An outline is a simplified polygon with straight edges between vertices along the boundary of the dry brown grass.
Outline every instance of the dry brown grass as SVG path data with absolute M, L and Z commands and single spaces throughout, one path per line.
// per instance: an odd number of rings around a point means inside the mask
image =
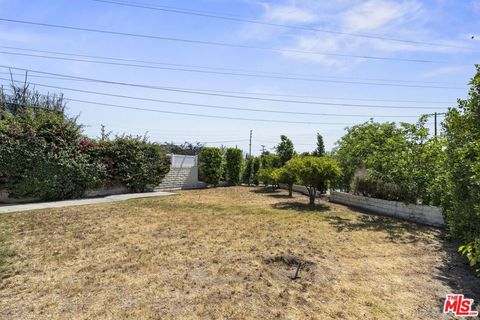
M 445 293 L 464 291 L 478 300 L 480 282 L 457 261 L 453 246 L 444 241 L 439 231 L 413 224 L 361 213 L 344 207 L 323 202 L 312 209 L 304 196 L 298 195 L 290 200 L 283 191 L 272 194 L 249 188 L 238 187 L 180 192 L 174 197 L 139 199 L 120 203 L 0 215 L 0 230 L 7 232 L 16 255 L 3 270 L 0 292 L 0 317 L 6 319 L 82 319 L 159 318 L 195 319 L 214 318 L 219 319 L 272 318 L 295 319 L 437 319 Z M 289 278 L 295 271 L 295 262 L 292 257 L 310 262 L 300 273 L 301 278 L 294 281 Z

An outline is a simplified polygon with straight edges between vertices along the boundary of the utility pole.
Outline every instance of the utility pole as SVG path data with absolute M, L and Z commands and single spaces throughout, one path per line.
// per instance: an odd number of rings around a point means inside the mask
M 105 125 L 101 124 L 101 141 L 105 141 L 106 139 L 106 137 L 107 133 L 106 135 Z
M 262 150 L 262 154 L 264 154 L 266 149 L 265 148 L 266 146 L 265 145 L 261 145 L 262 149 L 261 152 Z
M 438 134 L 438 120 L 437 120 L 439 115 L 444 115 L 447 113 L 440 113 L 436 112 L 432 114 L 426 114 L 426 116 L 434 116 L 434 136 L 436 137 Z
M 251 155 L 252 139 L 253 130 L 250 130 L 250 134 L 249 145 L 249 158 Z

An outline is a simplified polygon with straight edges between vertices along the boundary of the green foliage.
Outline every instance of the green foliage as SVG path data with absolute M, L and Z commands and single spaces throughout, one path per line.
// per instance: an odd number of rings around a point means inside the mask
M 259 157 L 260 165 L 261 168 L 270 169 L 278 168 L 282 166 L 280 158 L 278 155 L 267 152 L 265 152 Z
M 325 154 L 325 149 L 323 137 L 321 134 L 317 133 L 317 148 L 313 151 L 312 155 L 315 156 L 324 156 Z
M 438 197 L 439 175 L 442 170 L 442 159 L 443 155 L 442 148 L 443 140 L 439 138 L 428 139 L 428 131 L 425 127 L 427 118 L 423 117 L 417 124 L 401 123 L 399 127 L 392 123 L 378 123 L 371 121 L 349 128 L 346 134 L 338 141 L 335 156 L 339 163 L 343 173 L 339 188 L 349 190 L 356 171 L 360 169 L 368 170 L 368 180 L 370 193 L 387 200 L 399 200 L 412 203 L 435 204 L 439 201 Z M 388 188 L 387 192 L 382 192 L 382 188 Z
M 201 151 L 199 158 L 199 164 L 200 174 L 201 180 L 216 187 L 222 178 L 224 172 L 222 151 L 218 148 L 210 147 L 204 147 Z
M 199 154 L 201 150 L 204 146 L 205 145 L 199 142 L 192 143 L 187 141 L 181 144 L 177 144 L 173 142 L 166 142 L 162 145 L 166 150 L 167 152 L 171 154 L 182 155 L 190 155 L 194 156 Z
M 118 183 L 125 186 L 130 190 L 134 192 L 143 192 L 149 187 L 159 185 L 169 170 L 169 163 L 164 148 L 156 144 L 148 142 L 146 138 L 142 137 L 123 135 L 111 140 L 100 141 L 97 147 L 90 149 L 90 154 L 107 167 L 107 183 L 114 184 Z
M 466 247 L 470 252 L 471 263 L 478 264 L 478 241 L 475 245 L 471 243 L 480 238 L 480 109 L 480 66 L 476 65 L 477 72 L 470 82 L 471 86 L 468 99 L 459 100 L 459 109 L 449 109 L 444 124 L 445 128 L 446 146 L 445 172 L 443 186 L 442 209 L 452 235 L 465 243 L 470 243 Z
M 90 156 L 86 153 L 84 147 L 92 143 L 81 134 L 81 128 L 74 120 L 67 117 L 60 111 L 48 109 L 33 109 L 27 105 L 16 109 L 14 114 L 4 108 L 0 113 L 0 183 L 10 191 L 10 196 L 14 198 L 38 198 L 44 200 L 56 200 L 82 197 L 86 189 L 93 187 L 99 183 L 104 176 L 105 172 L 104 166 L 92 160 Z
M 290 198 L 293 194 L 293 185 L 298 182 L 298 178 L 297 173 L 294 166 L 290 165 L 291 159 L 284 167 L 275 169 L 273 172 L 273 179 L 279 183 L 282 183 L 287 184 Z
M 292 141 L 287 137 L 285 135 L 281 135 L 281 142 L 277 145 L 275 149 L 278 155 L 280 162 L 280 166 L 282 166 L 288 161 L 294 157 L 295 153 L 294 146 Z
M 260 168 L 257 175 L 258 176 L 258 180 L 266 186 L 273 185 L 276 181 L 275 182 L 272 175 L 273 169 L 271 168 Z
M 228 148 L 225 153 L 226 165 L 225 167 L 227 175 L 227 178 L 230 183 L 234 185 L 239 185 L 241 181 L 241 177 L 243 165 L 243 154 L 242 150 L 235 148 Z
M 289 170 L 297 176 L 299 180 L 307 189 L 309 193 L 310 204 L 314 204 L 317 191 L 323 193 L 327 191 L 330 185 L 336 181 L 340 175 L 341 171 L 335 160 L 328 157 L 321 157 L 307 156 L 305 157 L 298 157 L 294 158 L 288 162 Z
M 261 162 L 260 157 L 255 157 L 254 161 L 253 162 L 252 177 L 252 181 L 257 187 L 259 183 L 258 175 L 258 171 L 259 171 L 261 166 Z
M 459 250 L 464 257 L 469 261 L 471 267 L 472 267 L 476 268 L 476 272 L 480 274 L 480 239 L 475 239 L 475 240 L 465 245 L 459 246 Z
M 249 155 L 245 161 L 244 169 L 242 172 L 242 182 L 249 185 L 253 183 L 253 167 L 255 159 L 255 157 Z

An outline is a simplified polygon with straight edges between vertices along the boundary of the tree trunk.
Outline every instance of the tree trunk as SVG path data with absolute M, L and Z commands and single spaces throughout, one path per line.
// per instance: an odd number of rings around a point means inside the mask
M 292 197 L 293 195 L 293 184 L 289 184 L 291 185 L 288 185 L 289 197 Z
M 309 203 L 310 205 L 314 205 L 315 203 L 316 194 L 317 190 L 315 187 L 309 187 L 311 188 L 307 188 L 309 193 Z

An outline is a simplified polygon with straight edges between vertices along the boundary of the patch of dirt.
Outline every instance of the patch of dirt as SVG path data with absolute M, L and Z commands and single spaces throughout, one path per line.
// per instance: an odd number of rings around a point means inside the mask
M 278 278 L 288 280 L 297 280 L 302 278 L 307 279 L 312 279 L 314 275 L 314 269 L 315 263 L 312 262 L 291 254 L 284 254 L 282 255 L 278 255 L 271 257 L 267 257 L 263 259 L 264 263 L 270 266 L 270 268 L 273 274 L 278 276 Z

